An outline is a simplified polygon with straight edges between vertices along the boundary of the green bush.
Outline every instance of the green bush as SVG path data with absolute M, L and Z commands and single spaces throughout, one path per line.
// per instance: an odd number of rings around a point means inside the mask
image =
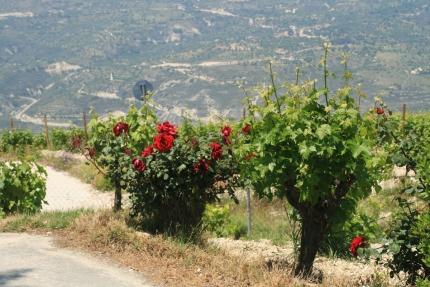
M 230 205 L 228 204 L 224 205 L 224 206 L 212 204 L 208 204 L 203 215 L 203 225 L 211 232 L 213 236 L 218 237 L 232 237 L 238 239 L 246 233 L 246 226 L 241 225 L 236 222 L 232 221 L 230 217 Z
M 405 167 L 405 174 L 399 178 L 402 189 L 395 198 L 401 211 L 393 214 L 384 239 L 380 240 L 384 245 L 378 250 L 382 254 L 388 254 L 393 257 L 388 262 L 376 252 L 370 249 L 366 252 L 366 256 L 373 255 L 379 262 L 383 261 L 385 266 L 389 268 L 391 277 L 397 276 L 401 272 L 406 273 L 405 285 L 415 286 L 419 279 L 419 286 L 428 286 L 425 280 L 430 276 L 430 261 L 428 255 L 430 244 L 428 237 L 430 219 L 427 214 L 428 204 L 430 197 L 429 187 L 430 173 L 430 136 L 428 132 L 430 126 L 429 121 L 430 113 L 412 115 L 408 115 L 404 124 L 404 130 L 400 128 L 401 114 L 394 114 L 380 98 L 375 98 L 376 103 L 373 112 L 378 133 L 378 151 L 386 156 L 387 162 L 398 167 Z M 410 179 L 407 174 L 412 171 L 415 175 L 414 179 Z M 420 209 L 417 204 L 422 204 Z
M 46 137 L 45 133 L 40 133 L 33 136 L 33 146 L 40 149 L 46 149 L 47 147 Z
M 2 147 L 2 151 L 5 152 L 9 151 L 12 147 L 13 150 L 24 147 L 27 145 L 29 145 L 33 144 L 33 138 L 31 133 L 29 130 L 23 131 L 20 127 L 13 132 L 11 132 L 7 130 L 3 130 L 1 136 Z
M 430 214 L 429 209 L 427 204 L 424 208 L 417 210 L 418 214 L 415 218 L 415 225 L 412 225 L 412 234 L 421 240 L 418 249 L 419 253 L 419 257 L 426 266 L 420 271 L 426 271 L 420 274 L 425 276 L 422 276 L 427 279 L 426 281 L 422 281 L 421 284 L 427 282 L 428 285 L 420 285 L 423 286 L 430 286 L 430 281 L 428 281 L 428 277 L 430 276 Z
M 78 135 L 78 134 L 82 136 L 84 134 L 83 130 L 71 126 L 69 130 L 58 128 L 57 129 L 53 128 L 51 130 L 50 137 L 52 150 L 57 150 L 70 149 L 71 143 L 70 141 L 73 135 Z
M 11 163 L 0 162 L 0 214 L 3 213 L 7 214 L 15 212 L 28 212 L 32 213 L 38 211 L 42 208 L 42 204 L 47 202 L 44 200 L 46 193 L 46 172 L 43 167 L 35 163 L 31 163 L 23 161 L 19 163 L 9 162 Z

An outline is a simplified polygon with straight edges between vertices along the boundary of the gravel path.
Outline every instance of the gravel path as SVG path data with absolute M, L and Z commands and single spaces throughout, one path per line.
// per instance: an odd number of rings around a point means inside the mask
M 113 206 L 113 192 L 101 192 L 96 190 L 89 184 L 82 183 L 80 180 L 73 177 L 64 172 L 57 171 L 48 166 L 45 167 L 48 175 L 46 184 L 47 186 L 47 190 L 45 199 L 49 205 L 43 204 L 42 211 L 63 210 L 81 208 L 93 208 L 97 209 L 102 208 L 108 208 Z

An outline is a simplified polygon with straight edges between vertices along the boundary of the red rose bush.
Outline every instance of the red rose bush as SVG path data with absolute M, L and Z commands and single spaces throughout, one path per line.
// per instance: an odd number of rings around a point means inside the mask
M 115 189 L 114 210 L 121 210 L 121 195 L 124 190 L 129 192 L 132 204 L 130 212 L 133 216 L 141 215 L 143 226 L 148 232 L 167 232 L 171 234 L 195 231 L 201 222 L 206 205 L 219 200 L 218 196 L 226 192 L 237 202 L 234 192 L 236 187 L 244 187 L 239 176 L 239 164 L 234 155 L 232 148 L 238 142 L 233 128 L 227 125 L 202 124 L 195 126 L 187 119 L 179 126 L 166 121 L 160 124 L 147 103 L 139 110 L 132 106 L 127 116 L 119 118 L 110 117 L 103 120 L 94 114 L 88 126 L 91 135 L 84 150 L 88 160 L 110 180 Z M 77 147 L 81 145 L 82 137 L 75 136 L 71 143 Z
M 234 191 L 236 187 L 243 186 L 239 178 L 232 176 L 239 173 L 239 165 L 232 153 L 232 128 L 228 126 L 220 127 L 216 130 L 210 131 L 205 126 L 193 127 L 189 122 L 179 127 L 167 122 L 157 124 L 156 134 L 153 138 L 153 142 L 142 148 L 141 157 L 133 159 L 134 175 L 132 183 L 128 185 L 128 191 L 132 194 L 131 198 L 133 205 L 131 211 L 134 216 L 140 214 L 147 219 L 152 231 L 165 231 L 176 234 L 178 228 L 182 231 L 193 231 L 201 222 L 202 216 L 206 205 L 219 200 L 217 195 L 227 192 L 236 201 Z

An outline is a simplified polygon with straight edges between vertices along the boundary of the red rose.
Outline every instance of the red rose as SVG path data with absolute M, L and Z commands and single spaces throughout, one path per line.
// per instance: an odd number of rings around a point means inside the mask
M 131 150 L 126 147 L 124 151 L 124 154 L 127 155 L 131 155 L 133 153 L 132 150 Z
M 194 167 L 194 171 L 201 171 L 202 173 L 206 173 L 209 169 L 209 167 L 210 161 L 208 161 L 204 159 L 200 158 L 198 163 L 196 163 Z
M 221 130 L 222 134 L 223 132 L 223 137 L 227 137 L 231 134 L 232 130 L 231 127 L 227 126 L 224 126 Z
M 213 143 L 211 143 L 210 146 L 212 148 L 211 157 L 215 159 L 216 160 L 221 160 L 222 154 L 222 149 L 221 145 L 217 142 Z
M 225 142 L 226 145 L 231 145 L 231 143 L 228 138 L 228 137 L 231 133 L 232 131 L 231 127 L 227 126 L 225 126 L 221 129 L 222 135 L 223 133 L 223 138 Z
M 94 148 L 90 148 L 88 147 L 86 148 L 88 151 L 87 157 L 88 155 L 91 159 L 92 158 L 95 156 L 96 149 L 94 146 Z
M 359 236 L 355 238 L 354 238 L 350 246 L 350 252 L 354 255 L 352 256 L 356 257 L 358 256 L 357 251 L 357 249 L 361 247 L 365 247 L 366 245 L 365 241 L 365 237 L 363 236 Z
M 384 114 L 384 110 L 380 108 L 377 108 L 377 114 L 379 115 Z
M 422 213 L 423 209 L 422 210 L 421 208 L 417 210 L 418 213 Z
M 78 134 L 77 135 L 73 135 L 72 138 L 72 149 L 74 149 L 80 147 L 82 140 L 82 135 Z
M 154 137 L 154 142 L 153 147 L 157 149 L 161 152 L 168 152 L 173 147 L 174 137 L 165 133 L 163 133 L 159 135 Z
M 143 156 L 141 157 L 146 157 L 152 154 L 153 152 L 153 146 L 149 146 L 143 150 L 141 155 Z
M 251 155 L 246 155 L 246 161 L 249 161 L 251 157 Z M 253 157 L 257 157 L 257 154 L 253 153 L 252 155 Z
M 192 143 L 191 144 L 192 146 L 196 146 L 198 143 L 198 138 L 194 137 Z
M 113 130 L 114 134 L 118 137 L 121 133 L 128 134 L 129 130 L 129 125 L 125 123 L 121 122 L 119 122 L 114 126 Z
M 250 126 L 251 126 L 248 122 L 244 128 L 242 128 L 242 132 L 245 133 L 250 134 Z
M 157 130 L 159 134 L 164 133 L 165 133 L 172 136 L 176 138 L 177 136 L 177 126 L 175 126 L 169 123 L 170 122 L 165 122 L 162 124 L 158 124 Z
M 145 162 L 144 162 L 140 159 L 134 159 L 132 162 L 134 166 L 134 170 L 141 172 L 145 170 L 146 168 Z

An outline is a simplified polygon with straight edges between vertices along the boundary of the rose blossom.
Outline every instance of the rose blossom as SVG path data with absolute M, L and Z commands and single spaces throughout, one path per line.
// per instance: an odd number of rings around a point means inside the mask
M 126 147 L 124 151 L 125 156 L 126 155 L 130 155 L 129 156 L 134 152 Z
M 168 122 L 163 122 L 162 124 L 158 124 L 158 125 L 157 129 L 158 133 L 165 133 L 174 137 L 175 139 L 177 136 L 177 129 L 178 127 L 173 125 Z
M 143 150 L 141 155 L 143 156 L 141 157 L 146 157 L 152 154 L 153 152 L 153 146 L 149 146 Z
M 245 133 L 250 134 L 250 126 L 251 126 L 248 122 L 244 128 L 242 128 L 242 132 Z
M 224 126 L 221 130 L 221 133 L 222 131 L 224 137 L 228 137 L 231 133 L 232 132 L 232 128 L 228 126 Z
M 232 131 L 231 127 L 227 126 L 224 126 L 221 130 L 221 131 L 223 135 L 224 140 L 226 144 L 227 145 L 231 145 L 231 143 L 228 139 L 228 137 L 231 133 Z
M 196 146 L 198 143 L 198 138 L 194 137 L 192 142 L 191 143 L 192 146 Z
M 379 108 L 377 108 L 377 114 L 379 115 L 384 114 L 384 113 L 383 109 Z
M 198 163 L 196 163 L 194 167 L 194 171 L 196 171 L 200 170 L 202 173 L 206 173 L 209 169 L 209 167 L 210 161 L 208 161 L 204 159 L 200 158 Z
M 95 156 L 96 149 L 95 147 L 91 148 L 88 147 L 86 148 L 88 151 L 87 157 L 88 155 L 91 159 L 92 158 Z
M 246 161 L 249 161 L 251 157 L 251 155 L 246 155 Z M 257 154 L 253 153 L 252 155 L 253 157 L 257 157 Z
M 119 122 L 114 126 L 113 130 L 114 134 L 118 137 L 121 133 L 128 134 L 129 130 L 129 125 L 125 123 L 121 122 Z
M 153 147 L 157 149 L 161 152 L 168 152 L 173 147 L 174 137 L 165 133 L 163 133 L 156 136 L 154 138 L 154 142 Z
M 366 245 L 365 241 L 365 237 L 363 236 L 359 236 L 355 238 L 354 238 L 350 246 L 350 252 L 354 255 L 352 256 L 356 257 L 358 256 L 357 251 L 357 249 L 361 247 L 365 247 Z
M 82 135 L 78 134 L 77 135 L 73 135 L 72 138 L 72 149 L 78 148 L 81 144 L 82 140 Z
M 246 158 L 247 161 L 249 161 L 251 157 L 251 155 L 247 155 Z M 252 154 L 253 157 L 257 157 L 257 154 L 255 153 Z
M 144 162 L 140 159 L 134 159 L 132 162 L 134 166 L 134 170 L 141 172 L 145 170 L 146 167 L 145 162 Z
M 222 149 L 221 145 L 217 142 L 213 143 L 211 143 L 210 146 L 212 148 L 211 157 L 215 159 L 216 160 L 221 160 L 222 154 Z

